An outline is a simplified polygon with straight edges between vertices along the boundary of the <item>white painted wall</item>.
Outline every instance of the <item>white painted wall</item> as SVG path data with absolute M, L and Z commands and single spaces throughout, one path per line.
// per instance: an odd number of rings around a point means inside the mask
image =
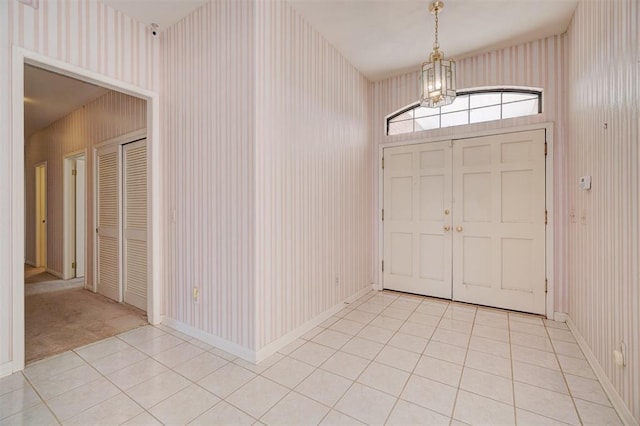
M 637 0 L 580 1 L 568 33 L 567 77 L 568 127 L 567 154 L 569 169 L 567 174 L 568 218 L 568 299 L 569 315 L 618 393 L 627 404 L 636 421 L 640 423 L 640 203 L 640 130 L 640 5 Z M 627 344 L 627 367 L 614 365 L 613 352 L 621 340 Z M 579 191 L 578 180 L 584 175 L 592 175 L 592 190 Z

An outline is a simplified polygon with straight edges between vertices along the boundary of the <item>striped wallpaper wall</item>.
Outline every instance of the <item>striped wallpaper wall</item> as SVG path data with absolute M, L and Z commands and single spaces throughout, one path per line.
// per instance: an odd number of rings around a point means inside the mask
M 86 235 L 91 239 L 95 227 L 93 223 L 93 146 L 97 143 L 146 127 L 146 101 L 116 92 L 109 92 L 31 136 L 25 143 L 25 167 L 26 237 L 26 261 L 35 261 L 35 180 L 34 168 L 37 163 L 47 160 L 47 227 L 47 267 L 63 275 L 63 213 L 64 209 L 63 200 L 64 191 L 63 180 L 64 156 L 86 148 L 86 172 L 87 178 L 86 187 L 88 203 L 86 217 Z M 91 244 L 86 245 L 86 287 L 93 287 L 93 253 Z
M 636 420 L 640 423 L 640 233 L 639 197 L 640 193 L 639 123 L 640 111 L 640 4 L 634 0 L 595 1 L 580 2 L 568 32 L 569 46 L 567 59 L 568 99 L 568 138 L 567 142 L 569 227 L 569 314 L 617 391 L 626 403 Z M 627 344 L 627 366 L 623 368 L 614 364 L 612 352 L 621 340 Z M 592 190 L 583 192 L 578 189 L 578 178 L 584 175 L 592 176 Z
M 219 0 L 210 2 L 163 34 L 163 133 L 168 151 L 166 158 L 169 232 L 166 263 L 165 315 L 236 344 L 256 351 L 369 284 L 370 241 L 371 145 L 368 141 L 367 80 L 284 2 Z M 192 299 L 192 286 L 200 289 L 200 301 Z
M 210 2 L 164 32 L 161 64 L 162 74 L 162 131 L 166 150 L 165 165 L 167 211 L 165 260 L 164 314 L 169 317 L 245 348 L 255 349 L 255 296 L 254 255 L 255 203 L 254 165 L 256 108 L 254 86 L 254 2 L 242 0 L 217 0 Z M 197 287 L 200 293 L 198 302 L 193 300 L 192 287 Z
M 377 145 L 393 142 L 415 140 L 437 137 L 445 139 L 462 133 L 548 122 L 554 122 L 554 176 L 555 184 L 553 220 L 555 233 L 554 249 L 555 259 L 555 312 L 564 312 L 568 310 L 567 290 L 566 252 L 567 206 L 565 185 L 566 161 L 565 147 L 566 142 L 564 93 L 565 89 L 563 59 L 566 54 L 566 36 L 559 35 L 457 60 L 458 90 L 469 88 L 492 86 L 508 86 L 535 87 L 543 89 L 543 113 L 539 115 L 426 131 L 418 133 L 393 136 L 386 136 L 385 125 L 385 116 L 418 100 L 418 71 L 412 72 L 372 83 L 372 117 L 371 121 L 373 138 Z M 378 164 L 374 161 L 375 185 L 373 194 L 374 206 L 378 206 Z M 377 223 L 379 211 L 375 209 L 372 233 L 376 236 L 374 253 L 378 254 Z M 373 263 L 373 281 L 380 283 L 380 261 Z
M 11 233 L 24 231 L 10 229 L 11 177 L 12 173 L 11 154 L 12 115 L 11 60 L 12 46 L 18 46 L 147 89 L 156 89 L 159 82 L 157 63 L 160 44 L 149 34 L 144 25 L 94 0 L 79 0 L 75 1 L 57 0 L 40 1 L 38 10 L 12 0 L 1 0 L 0 5 L 0 94 L 0 184 L 0 203 L 8 208 L 0 209 L 0 276 L 10 276 Z M 0 367 L 11 360 L 12 298 L 11 285 L 1 285 L 0 293 Z
M 368 123 L 369 96 L 367 79 L 284 1 L 258 1 L 256 7 L 256 96 L 255 156 L 256 210 L 256 345 L 259 349 L 371 284 L 372 240 L 371 198 L 373 179 L 371 168 L 375 146 L 370 142 Z

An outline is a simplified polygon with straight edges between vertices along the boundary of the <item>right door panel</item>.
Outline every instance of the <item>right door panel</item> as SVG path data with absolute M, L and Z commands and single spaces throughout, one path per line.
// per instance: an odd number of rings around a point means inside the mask
M 469 139 L 455 140 L 453 148 L 453 192 L 454 196 L 453 223 L 453 300 L 541 314 L 545 313 L 545 186 L 544 130 L 537 130 Z

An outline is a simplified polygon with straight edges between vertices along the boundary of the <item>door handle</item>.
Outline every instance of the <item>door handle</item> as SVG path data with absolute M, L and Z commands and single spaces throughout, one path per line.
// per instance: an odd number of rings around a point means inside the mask
M 451 227 L 450 225 L 444 225 L 443 230 L 444 228 L 445 233 L 446 232 L 450 231 Z
M 462 226 L 457 226 L 456 229 L 457 232 L 462 232 L 463 228 Z

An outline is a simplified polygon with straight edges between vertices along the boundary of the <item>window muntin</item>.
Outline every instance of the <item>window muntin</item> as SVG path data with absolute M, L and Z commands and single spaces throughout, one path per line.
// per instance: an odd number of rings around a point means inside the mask
M 542 92 L 534 90 L 502 89 L 460 91 L 453 103 L 439 108 L 427 108 L 415 104 L 387 118 L 387 135 L 395 135 L 447 127 L 539 114 L 542 110 Z

